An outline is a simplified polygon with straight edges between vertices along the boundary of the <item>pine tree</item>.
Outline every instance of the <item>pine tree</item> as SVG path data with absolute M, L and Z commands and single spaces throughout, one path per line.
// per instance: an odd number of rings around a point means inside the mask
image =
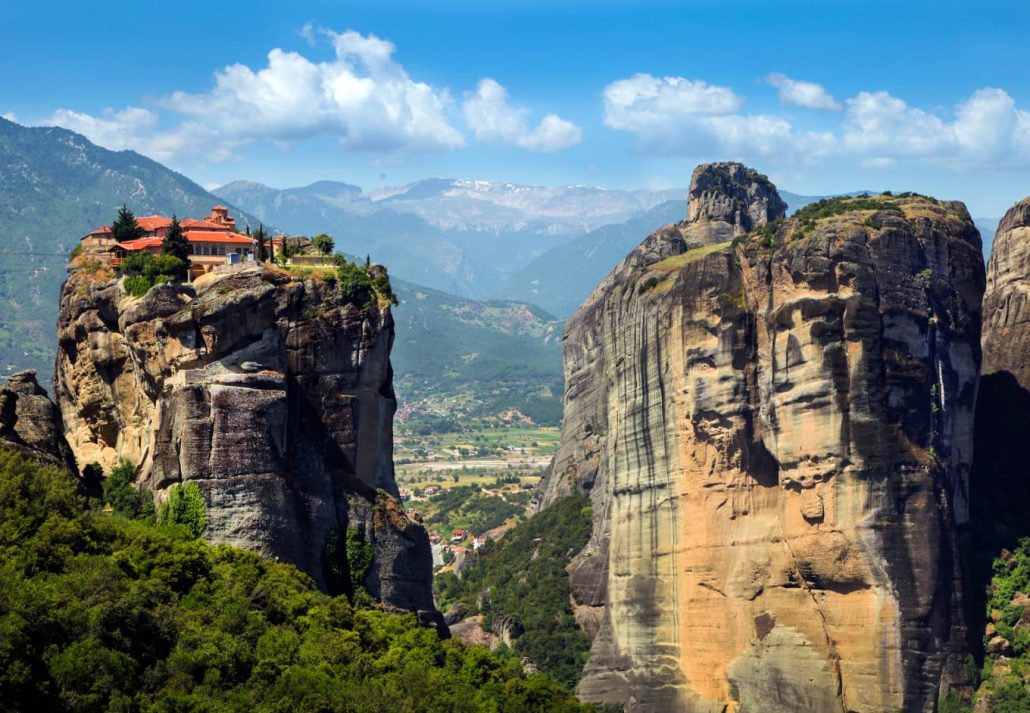
M 115 220 L 111 226 L 111 231 L 116 242 L 125 242 L 137 239 L 142 236 L 144 231 L 138 223 L 133 213 L 123 204 Z
M 268 237 L 262 223 L 254 234 L 256 242 L 257 259 L 259 263 L 263 263 L 267 259 L 266 248 L 267 239 Z
M 162 243 L 162 254 L 174 256 L 182 261 L 182 266 L 179 274 L 174 277 L 180 280 L 184 280 L 188 277 L 189 263 L 189 244 L 183 234 L 181 226 L 174 213 L 173 218 L 168 230 L 168 232 Z

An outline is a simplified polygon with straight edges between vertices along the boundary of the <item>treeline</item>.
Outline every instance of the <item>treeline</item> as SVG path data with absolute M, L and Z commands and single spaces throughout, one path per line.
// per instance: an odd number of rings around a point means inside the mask
M 401 615 L 319 592 L 309 578 L 294 567 L 265 560 L 252 552 L 204 543 L 186 525 L 157 524 L 151 512 L 137 510 L 133 520 L 82 496 L 74 479 L 60 470 L 34 465 L 12 452 L 0 450 L 0 711 L 258 711 L 589 711 L 544 675 L 526 675 L 518 661 L 493 656 L 485 649 L 440 640 L 434 630 L 418 626 L 413 615 Z M 116 488 L 122 510 L 132 510 L 131 494 Z

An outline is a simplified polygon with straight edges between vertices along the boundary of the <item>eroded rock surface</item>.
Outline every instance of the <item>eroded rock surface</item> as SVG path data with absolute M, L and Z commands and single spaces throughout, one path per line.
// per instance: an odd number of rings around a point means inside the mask
M 809 220 L 786 219 L 776 190 L 750 169 L 734 168 L 724 189 L 725 164 L 695 171 L 687 222 L 658 230 L 616 267 L 567 324 L 565 417 L 559 452 L 536 496 L 541 508 L 580 488 L 591 492 L 594 536 L 569 569 L 577 605 L 604 608 L 579 693 L 585 700 L 627 703 L 632 710 L 745 713 L 763 711 L 933 711 L 939 693 L 964 684 L 960 665 L 966 645 L 955 529 L 967 520 L 973 415 L 979 366 L 980 301 L 985 281 L 979 236 L 963 204 L 916 197 L 876 197 L 877 206 Z
M 29 370 L 10 375 L 6 385 L 0 386 L 0 443 L 36 460 L 61 467 L 77 474 L 73 455 L 64 437 L 64 429 L 60 412 L 37 381 L 35 371 Z
M 984 297 L 983 316 L 983 371 L 985 375 L 1001 371 L 1010 372 L 1023 388 L 1030 388 L 1030 198 L 1026 198 L 1009 209 L 998 226 L 987 270 L 987 287 Z
M 391 310 L 367 292 L 347 298 L 336 284 L 312 280 L 300 281 L 278 271 L 248 266 L 199 278 L 193 285 L 156 285 L 142 299 L 128 296 L 117 281 L 99 285 L 73 275 L 62 289 L 55 388 L 72 448 L 80 464 L 98 461 L 107 468 L 123 458 L 139 465 L 139 484 L 161 497 L 176 483 L 195 482 L 202 488 L 207 506 L 206 539 L 256 550 L 267 556 L 295 563 L 331 592 L 349 589 L 345 537 L 359 533 L 374 547 L 374 563 L 363 581 L 373 596 L 400 608 L 415 611 L 425 620 L 439 619 L 432 602 L 430 548 L 424 528 L 409 521 L 400 505 L 392 466 L 392 419 L 396 405 L 389 356 L 393 338 Z

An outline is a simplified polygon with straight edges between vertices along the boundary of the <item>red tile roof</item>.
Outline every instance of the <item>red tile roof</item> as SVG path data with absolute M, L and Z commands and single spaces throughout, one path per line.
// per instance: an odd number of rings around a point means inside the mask
M 137 251 L 151 247 L 160 246 L 163 242 L 162 238 L 156 237 L 146 237 L 120 243 L 116 245 L 128 251 Z
M 197 229 L 212 230 L 224 232 L 228 232 L 230 228 L 226 225 L 206 220 L 186 219 L 179 222 L 184 229 Z
M 236 233 L 224 231 L 188 230 L 183 232 L 188 242 L 209 242 L 231 244 L 252 245 L 255 240 L 247 236 Z
M 160 228 L 169 226 L 171 223 L 171 219 L 158 215 L 150 215 L 137 218 L 137 223 L 145 232 L 151 232 Z

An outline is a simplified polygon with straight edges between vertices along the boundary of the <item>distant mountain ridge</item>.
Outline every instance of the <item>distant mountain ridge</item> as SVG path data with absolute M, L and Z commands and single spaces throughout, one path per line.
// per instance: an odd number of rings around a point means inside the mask
M 306 186 L 279 190 L 247 181 L 237 181 L 213 190 L 217 195 L 246 196 L 249 191 L 265 195 L 300 196 L 317 198 L 351 214 L 364 215 L 384 210 L 416 215 L 430 225 L 442 230 L 495 233 L 529 231 L 549 235 L 579 234 L 607 224 L 622 222 L 651 209 L 662 202 L 674 199 L 685 199 L 687 189 L 672 189 L 657 191 L 610 189 L 582 184 L 552 187 L 521 185 L 504 181 L 438 178 L 428 178 L 399 187 L 384 187 L 365 192 L 359 186 L 335 181 L 320 181 Z
M 42 384 L 50 381 L 53 366 L 57 296 L 64 277 L 68 254 L 83 234 L 113 220 L 119 207 L 125 204 L 138 215 L 154 214 L 202 217 L 221 200 L 191 180 L 133 151 L 111 151 L 95 145 L 79 134 L 56 127 L 28 127 L 0 118 L 0 303 L 4 306 L 0 323 L 0 375 L 27 368 L 38 370 Z M 257 220 L 230 204 L 241 225 Z

